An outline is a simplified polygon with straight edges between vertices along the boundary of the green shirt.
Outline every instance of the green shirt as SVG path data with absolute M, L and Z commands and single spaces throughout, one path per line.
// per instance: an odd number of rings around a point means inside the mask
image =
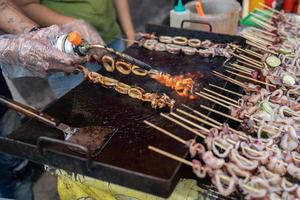
M 59 13 L 79 19 L 82 19 L 94 26 L 101 36 L 106 43 L 107 44 L 121 36 L 121 31 L 117 21 L 116 13 L 114 7 L 112 0 L 41 0 L 41 3 L 51 9 Z

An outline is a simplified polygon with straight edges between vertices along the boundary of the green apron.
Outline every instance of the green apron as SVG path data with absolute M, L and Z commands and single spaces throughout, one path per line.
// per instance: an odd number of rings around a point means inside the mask
M 94 26 L 104 40 L 106 44 L 110 43 L 121 35 L 121 31 L 117 21 L 116 12 L 114 8 L 113 1 L 111 0 L 41 0 L 41 3 L 51 9 L 61 14 L 73 17 L 78 19 L 82 19 Z

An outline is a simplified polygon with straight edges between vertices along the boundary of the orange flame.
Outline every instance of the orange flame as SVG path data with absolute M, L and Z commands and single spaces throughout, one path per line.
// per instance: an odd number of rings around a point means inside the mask
M 153 78 L 155 79 L 162 84 L 176 91 L 177 94 L 184 97 L 187 97 L 192 100 L 197 98 L 193 93 L 195 81 L 193 80 L 197 75 L 189 73 L 184 75 L 174 76 L 169 75 L 171 74 L 159 73 Z

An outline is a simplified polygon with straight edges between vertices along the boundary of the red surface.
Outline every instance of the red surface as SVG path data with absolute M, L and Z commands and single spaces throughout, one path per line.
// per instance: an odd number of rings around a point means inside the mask
M 265 0 L 265 4 L 268 6 L 273 8 L 273 2 L 275 2 L 275 0 Z
M 288 13 L 293 12 L 297 2 L 297 0 L 285 0 L 283 6 L 283 10 Z

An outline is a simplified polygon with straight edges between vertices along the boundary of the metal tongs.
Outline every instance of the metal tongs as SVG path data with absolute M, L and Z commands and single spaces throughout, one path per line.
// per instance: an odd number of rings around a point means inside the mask
M 2 96 L 0 96 L 0 104 L 8 107 L 20 113 L 21 113 L 30 118 L 35 119 L 49 126 L 59 130 L 63 132 L 65 140 L 71 143 L 75 144 L 80 145 L 88 150 L 91 156 L 95 156 L 99 154 L 112 137 L 117 131 L 116 128 L 100 126 L 89 126 L 80 128 L 72 127 L 59 121 L 52 117 L 46 114 L 35 109 L 15 101 Z M 84 153 L 83 151 L 73 148 L 69 148 L 78 153 Z

